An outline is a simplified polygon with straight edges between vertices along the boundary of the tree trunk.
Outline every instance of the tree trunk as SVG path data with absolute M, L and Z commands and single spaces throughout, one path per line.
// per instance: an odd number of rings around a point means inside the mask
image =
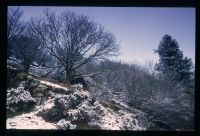
M 22 64 L 24 68 L 24 71 L 27 72 L 28 72 L 30 67 L 31 63 L 27 61 L 23 61 Z
M 72 77 L 73 79 L 72 74 L 72 70 L 69 68 L 65 68 L 66 70 L 66 83 L 71 84 L 72 82 Z

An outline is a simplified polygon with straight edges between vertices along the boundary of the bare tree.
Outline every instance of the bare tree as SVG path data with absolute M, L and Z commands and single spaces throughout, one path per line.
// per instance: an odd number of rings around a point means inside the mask
M 103 27 L 92 21 L 86 16 L 80 15 L 79 16 L 71 12 L 67 11 L 63 12 L 62 14 L 58 15 L 46 9 L 45 13 L 45 17 L 41 18 L 32 19 L 30 24 L 32 37 L 36 38 L 47 51 L 58 60 L 60 67 L 64 67 L 66 74 L 66 81 L 71 83 L 75 70 L 80 67 L 92 60 L 99 59 L 104 59 L 110 56 L 114 56 L 118 54 L 119 49 L 119 45 L 117 44 L 113 34 L 105 31 Z
M 20 11 L 20 8 L 19 7 L 15 8 L 8 7 L 8 15 L 7 34 L 8 39 L 13 39 L 19 36 L 23 31 L 25 27 L 25 24 L 20 20 L 22 16 L 22 13 L 24 12 Z
M 23 21 L 21 21 L 22 13 L 24 12 L 20 11 L 20 8 L 19 7 L 15 8 L 11 7 L 8 7 L 7 23 L 7 30 L 8 46 L 7 52 L 8 58 L 11 54 L 11 48 L 12 48 L 10 44 L 11 41 L 15 39 L 24 31 L 25 27 L 25 25 Z

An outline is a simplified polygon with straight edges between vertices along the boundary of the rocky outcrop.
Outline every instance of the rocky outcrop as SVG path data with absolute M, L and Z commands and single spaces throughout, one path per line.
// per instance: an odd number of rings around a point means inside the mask
M 95 105 L 91 105 L 89 101 L 87 100 L 78 107 L 78 109 L 70 110 L 68 112 L 69 115 L 68 118 L 70 120 L 75 124 L 81 122 L 89 125 L 89 127 L 93 127 L 102 129 L 107 130 L 144 130 L 145 128 L 140 127 L 137 120 L 135 118 L 133 113 L 126 112 L 122 111 L 117 112 L 117 113 L 109 108 L 107 108 L 103 106 L 97 101 L 93 104 Z
M 51 95 L 54 95 L 54 104 L 55 106 L 53 108 L 41 111 L 39 114 L 40 115 L 45 119 L 49 121 L 54 121 L 54 122 L 59 120 L 65 117 L 67 117 L 68 114 L 67 113 L 68 110 L 71 109 L 77 108 L 78 105 L 83 101 L 88 98 L 89 95 L 88 92 L 82 90 L 82 85 L 78 84 L 80 85 L 73 85 L 72 87 L 73 93 L 71 95 L 67 95 L 53 94 Z
M 74 125 L 69 121 L 67 121 L 63 119 L 59 121 L 56 125 L 57 128 L 60 129 L 64 130 L 69 129 L 75 129 L 76 127 L 76 125 Z
M 48 99 L 50 99 L 50 97 L 54 97 L 56 96 L 52 94 L 62 94 L 64 95 L 72 93 L 70 92 L 72 91 L 64 87 L 62 87 L 60 86 L 47 81 L 36 79 L 29 75 L 26 80 L 22 81 L 20 84 L 20 85 L 25 87 L 23 88 L 28 91 L 29 91 L 33 98 L 35 98 L 36 102 L 37 105 L 41 105 L 43 103 Z
M 46 121 L 54 122 L 54 123 L 58 122 L 56 126 L 60 129 L 74 129 L 76 124 L 76 129 L 82 129 L 84 125 L 85 130 L 86 129 L 98 129 L 119 130 L 141 130 L 146 129 L 141 127 L 140 127 L 138 122 L 135 118 L 134 113 L 129 112 L 125 111 L 120 111 L 120 110 L 117 112 L 110 107 L 106 107 L 101 104 L 97 99 L 91 97 L 88 91 L 83 90 L 83 86 L 78 84 L 79 85 L 73 85 L 72 87 L 73 93 L 69 95 L 62 95 L 54 94 L 55 96 L 54 102 L 54 106 L 50 109 L 43 110 L 38 113 L 38 115 L 43 117 Z
M 80 103 L 89 97 L 89 93 L 87 91 L 83 91 L 82 85 L 78 84 L 80 85 L 73 85 L 72 88 L 72 92 L 74 92 L 70 95 L 65 95 L 59 96 L 61 95 L 54 96 L 56 97 L 54 101 L 55 107 L 58 108 L 66 110 L 73 108 L 72 109 L 77 107 Z
M 25 125 L 27 122 L 27 126 L 31 126 L 34 128 L 46 129 L 43 126 L 49 126 L 53 129 L 93 129 L 116 130 L 144 130 L 146 127 L 141 127 L 140 123 L 137 119 L 138 114 L 143 115 L 136 111 L 130 111 L 126 110 L 126 106 L 120 103 L 116 102 L 118 100 L 113 100 L 112 104 L 107 103 L 109 100 L 105 101 L 97 98 L 90 94 L 93 93 L 83 89 L 85 88 L 80 84 L 75 84 L 70 87 L 70 89 L 57 85 L 57 84 L 39 80 L 32 77 L 28 76 L 26 80 L 21 82 L 19 86 L 15 89 L 8 90 L 8 97 L 7 101 L 8 105 L 7 107 L 8 111 L 14 111 L 16 112 L 21 111 L 25 111 L 32 107 L 35 105 L 37 106 L 29 113 L 24 114 L 17 116 L 13 118 L 8 118 L 7 123 L 8 128 L 19 128 L 20 125 L 25 130 L 26 126 L 17 121 L 22 121 Z M 20 100 L 23 105 L 16 104 Z M 42 126 L 38 126 L 37 124 L 41 124 Z M 14 102 L 16 98 L 18 101 Z
M 36 101 L 31 95 L 28 91 L 24 90 L 24 88 L 21 84 L 19 87 L 15 89 L 13 88 L 7 90 L 7 112 L 8 116 L 12 116 L 10 115 L 15 114 L 18 112 L 27 111 L 31 109 L 36 103 Z

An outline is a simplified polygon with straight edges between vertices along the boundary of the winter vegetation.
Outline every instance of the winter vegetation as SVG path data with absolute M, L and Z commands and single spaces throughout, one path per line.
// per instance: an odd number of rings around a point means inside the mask
M 194 130 L 194 111 L 195 69 L 191 59 L 184 56 L 184 52 L 180 50 L 178 42 L 169 35 L 164 35 L 160 41 L 157 49 L 153 52 L 159 55 L 159 63 L 148 62 L 144 65 L 126 63 L 121 61 L 114 61 L 109 58 L 119 55 L 120 47 L 118 42 L 113 33 L 107 31 L 104 27 L 97 23 L 92 21 L 88 16 L 82 15 L 78 15 L 70 11 L 66 11 L 58 15 L 48 9 L 44 11 L 44 17 L 33 18 L 25 23 L 23 20 L 23 13 L 19 8 L 13 9 L 8 7 L 8 25 L 7 72 L 7 129 L 92 129 L 115 130 Z

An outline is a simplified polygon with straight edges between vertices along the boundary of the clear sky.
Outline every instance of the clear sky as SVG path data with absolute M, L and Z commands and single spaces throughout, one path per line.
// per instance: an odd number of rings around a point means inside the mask
M 185 56 L 192 58 L 193 64 L 195 61 L 195 8 L 154 8 L 130 7 L 47 7 L 55 12 L 59 13 L 65 10 L 73 11 L 78 14 L 88 15 L 92 20 L 98 23 L 103 25 L 106 29 L 114 34 L 119 42 L 121 47 L 121 53 L 117 60 L 122 60 L 127 62 L 131 62 L 136 61 L 143 64 L 147 60 L 153 60 L 154 62 L 158 62 L 158 54 L 155 54 L 153 50 L 157 48 L 161 39 L 163 35 L 168 34 L 178 41 L 180 48 L 183 52 Z M 23 15 L 26 21 L 31 17 L 40 16 L 46 7 L 30 6 L 21 6 L 20 9 L 24 11 Z

